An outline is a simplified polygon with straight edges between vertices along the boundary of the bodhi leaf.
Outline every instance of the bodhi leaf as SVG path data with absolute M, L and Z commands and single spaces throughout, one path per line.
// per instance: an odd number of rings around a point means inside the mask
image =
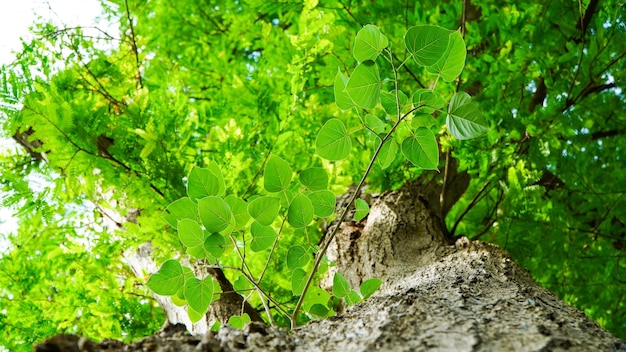
M 387 92 L 381 92 L 380 98 L 381 104 L 386 113 L 392 116 L 396 117 L 398 114 L 398 105 L 396 101 L 396 95 L 394 90 Z M 400 90 L 398 92 L 398 102 L 400 106 L 400 111 L 407 104 L 408 98 L 406 94 Z
M 338 68 L 338 72 L 335 78 L 334 84 L 334 88 L 335 102 L 338 107 L 343 110 L 348 110 L 354 107 L 354 103 L 345 90 L 346 90 L 346 86 L 348 82 L 348 77 Z
M 354 45 L 353 52 L 354 58 L 359 62 L 363 62 L 369 60 L 375 61 L 382 51 L 382 50 L 388 46 L 388 40 L 380 31 L 376 26 L 370 24 L 363 27 L 357 34 Z
M 355 206 L 356 210 L 354 215 L 354 219 L 355 221 L 359 221 L 366 217 L 368 214 L 370 209 L 369 206 L 365 200 L 358 198 L 355 202 Z
M 248 204 L 243 200 L 233 195 L 230 195 L 225 198 L 225 201 L 229 206 L 234 217 L 235 221 L 235 226 L 234 230 L 240 230 L 246 226 L 250 220 L 250 216 L 248 210 Z
M 297 268 L 293 271 L 291 281 L 293 294 L 297 296 L 302 294 L 307 279 L 307 275 L 304 270 L 300 268 Z
M 451 31 L 439 26 L 429 25 L 420 25 L 409 28 L 405 36 L 405 44 L 409 53 L 418 64 L 426 67 L 434 65 L 443 57 L 447 50 Z
M 460 75 L 464 67 L 466 55 L 466 46 L 460 31 L 456 31 L 450 34 L 450 39 L 447 51 L 436 64 L 427 68 L 428 71 L 440 75 L 446 82 L 450 82 Z
M 219 180 L 217 174 L 216 176 L 212 170 L 194 167 L 189 175 L 188 184 L 188 196 L 193 199 L 198 199 L 210 196 L 217 196 L 219 192 Z
M 212 233 L 220 232 L 228 228 L 233 220 L 233 215 L 227 203 L 221 197 L 206 197 L 199 200 L 198 205 L 200 218 L 206 230 Z
M 246 323 L 252 322 L 250 317 L 247 313 L 243 313 L 241 316 L 232 315 L 228 320 L 228 325 L 229 325 L 237 329 L 243 329 Z
M 178 235 L 181 242 L 187 247 L 194 247 L 203 244 L 205 239 L 204 231 L 198 222 L 188 219 L 184 219 L 178 221 Z
M 316 152 L 325 159 L 333 161 L 341 160 L 349 156 L 352 145 L 351 139 L 347 132 L 346 128 L 342 121 L 338 119 L 330 119 L 323 125 L 318 134 L 316 140 Z
M 209 236 L 208 236 L 204 242 L 204 248 L 208 254 L 214 258 L 220 258 L 225 251 L 226 247 L 226 242 L 224 236 L 218 233 L 213 233 Z
M 328 188 L 328 182 L 329 180 L 328 175 L 324 169 L 320 167 L 311 167 L 313 168 L 308 168 L 302 171 L 299 176 L 300 183 L 305 187 L 311 191 L 324 190 Z
M 377 65 L 371 61 L 366 61 L 366 62 L 359 64 L 354 70 L 347 83 L 346 90 L 349 96 L 356 105 L 364 109 L 369 109 L 374 108 L 379 101 L 381 81 Z
M 184 197 L 171 203 L 165 210 L 163 215 L 168 224 L 174 228 L 177 228 L 179 220 L 186 219 L 196 220 L 198 217 L 198 211 L 197 204 L 187 197 Z
M 223 176 L 221 170 L 219 166 L 216 161 L 212 161 L 207 165 L 207 169 L 211 171 L 218 179 L 218 191 L 217 195 L 222 197 L 225 193 L 225 184 Z
M 353 290 L 351 290 L 348 294 L 348 295 L 344 297 L 345 300 L 348 305 L 352 305 L 362 301 L 362 297 L 359 294 L 359 293 Z
M 250 249 L 255 252 L 262 251 L 272 246 L 278 235 L 275 230 L 271 227 L 262 225 L 255 221 L 252 223 L 250 231 L 252 235 L 252 239 Z
M 365 281 L 361 284 L 360 289 L 361 294 L 363 297 L 365 299 L 369 297 L 378 290 L 378 289 L 382 283 L 381 279 L 376 278 L 372 278 Z
M 313 205 L 314 209 L 314 215 L 320 217 L 327 217 L 333 214 L 335 208 L 336 198 L 332 192 L 328 190 L 320 190 L 308 194 L 308 196 Z
M 306 227 L 313 220 L 314 214 L 314 209 L 313 205 L 311 201 L 306 195 L 302 194 L 297 194 L 294 198 L 289 206 L 287 219 L 290 225 L 295 228 L 299 228 Z
M 387 124 L 381 120 L 376 116 L 371 114 L 367 114 L 364 119 L 364 123 L 366 127 L 373 131 L 374 133 L 379 134 L 384 132 L 387 126 Z
M 311 306 L 311 308 L 307 311 L 310 313 L 314 316 L 320 318 L 326 318 L 330 312 L 328 308 L 325 306 L 321 304 L 315 304 Z
M 251 282 L 247 279 L 245 275 L 240 275 L 233 283 L 233 287 L 238 293 L 243 294 L 247 294 L 248 292 L 254 288 L 254 287 Z
M 454 137 L 460 140 L 464 140 L 478 137 L 486 133 L 489 128 L 485 119 L 484 118 L 480 109 L 476 103 L 472 101 L 471 97 L 466 92 L 457 92 L 452 98 L 449 105 L 447 118 L 446 119 L 447 128 Z
M 337 272 L 335 272 L 333 279 L 333 286 L 332 291 L 334 296 L 341 298 L 346 297 L 350 292 L 350 287 L 348 282 L 342 275 Z
M 169 296 L 176 294 L 179 289 L 185 284 L 185 272 L 179 262 L 175 260 L 169 260 L 164 262 L 160 269 L 156 272 L 152 274 L 147 282 L 147 285 L 151 290 L 160 295 Z
M 308 251 L 302 245 L 297 245 L 292 247 L 287 251 L 286 260 L 287 268 L 290 270 L 294 270 L 301 267 L 305 266 L 309 261 L 311 256 Z
M 248 205 L 248 212 L 252 218 L 254 218 L 259 224 L 267 226 L 271 225 L 274 220 L 278 214 L 280 207 L 280 198 L 267 196 L 263 196 L 253 199 Z
M 416 166 L 425 169 L 437 169 L 439 161 L 439 153 L 436 139 L 433 133 L 430 129 L 424 127 L 420 127 L 415 130 L 413 135 L 405 138 L 402 144 L 402 152 L 407 159 Z
M 185 282 L 184 294 L 189 305 L 194 311 L 205 314 L 208 309 L 209 304 L 215 300 L 214 294 L 218 290 L 219 286 L 212 277 L 209 276 L 203 280 L 200 280 L 194 277 L 189 279 Z
M 275 155 L 271 155 L 265 167 L 264 174 L 264 185 L 266 190 L 273 193 L 282 191 L 287 188 L 291 180 L 292 174 L 292 170 L 289 164 L 285 160 Z
M 445 104 L 445 100 L 440 94 L 428 89 L 420 89 L 416 90 L 412 97 L 413 105 L 417 107 L 422 106 L 419 110 L 421 113 L 430 114 L 436 110 L 442 108 Z
M 378 155 L 377 160 L 378 163 L 382 169 L 385 169 L 391 165 L 395 159 L 397 153 L 398 145 L 394 139 L 388 139 L 382 147 Z

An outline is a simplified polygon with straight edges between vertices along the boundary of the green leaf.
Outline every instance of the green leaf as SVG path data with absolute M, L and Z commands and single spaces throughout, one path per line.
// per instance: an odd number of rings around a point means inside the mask
M 313 304 L 309 310 L 308 311 L 308 312 L 316 317 L 321 318 L 326 318 L 330 312 L 329 309 L 325 306 L 321 304 Z
M 199 200 L 198 204 L 200 219 L 206 230 L 212 233 L 220 232 L 228 228 L 233 220 L 233 215 L 227 203 L 221 197 L 206 197 Z
M 169 296 L 176 294 L 179 289 L 185 284 L 185 272 L 179 262 L 175 260 L 169 260 L 164 262 L 159 270 L 151 275 L 146 285 L 154 292 L 160 295 Z
M 219 180 L 212 170 L 194 167 L 189 175 L 188 182 L 188 192 L 189 197 L 196 200 L 202 198 L 209 196 L 217 196 L 219 192 Z
M 241 275 L 237 277 L 237 278 L 233 283 L 233 288 L 240 294 L 245 295 L 249 293 L 254 287 L 250 281 L 243 275 Z
M 384 132 L 387 126 L 387 124 L 374 115 L 370 114 L 367 114 L 364 119 L 364 123 L 367 128 L 371 129 L 374 133 L 379 134 Z
M 349 96 L 356 105 L 364 109 L 369 109 L 374 108 L 379 101 L 381 81 L 377 65 L 373 61 L 368 61 L 358 65 L 354 70 L 347 83 L 346 90 Z
M 432 25 L 419 25 L 409 28 L 405 36 L 405 44 L 409 53 L 418 64 L 424 66 L 431 66 L 435 64 L 443 57 L 447 50 L 450 39 L 450 35 L 451 31 L 441 27 Z
M 311 167 L 313 168 L 308 168 L 302 171 L 299 176 L 300 183 L 305 187 L 311 191 L 324 190 L 328 188 L 328 182 L 329 180 L 328 175 L 324 169 L 320 167 Z
M 369 206 L 365 200 L 358 198 L 355 202 L 355 210 L 354 219 L 355 221 L 359 221 L 366 217 L 368 214 L 370 209 Z
M 313 220 L 314 214 L 314 209 L 313 205 L 311 201 L 307 196 L 302 194 L 297 194 L 294 198 L 289 206 L 287 219 L 290 225 L 296 228 L 306 227 Z
M 332 191 L 326 190 L 322 190 L 309 193 L 308 196 L 314 208 L 314 215 L 320 217 L 327 217 L 333 214 L 335 208 L 336 198 Z
M 386 169 L 392 164 L 396 157 L 398 147 L 396 142 L 392 137 L 386 141 L 378 155 L 377 160 L 378 164 L 380 165 L 382 169 Z
M 351 290 L 348 294 L 348 295 L 344 297 L 345 300 L 348 305 L 352 305 L 362 301 L 362 299 L 358 292 Z
M 207 167 L 217 178 L 218 180 L 218 193 L 215 195 L 222 196 L 225 194 L 225 190 L 226 190 L 224 179 L 220 168 L 216 161 L 210 161 Z
M 325 159 L 333 161 L 341 160 L 347 157 L 350 153 L 352 145 L 351 139 L 347 132 L 346 128 L 342 121 L 338 119 L 330 119 L 323 125 L 318 134 L 315 142 L 316 148 L 316 152 Z
M 419 110 L 419 112 L 427 114 L 431 114 L 436 110 L 441 109 L 446 103 L 444 99 L 440 94 L 428 89 L 419 89 L 415 91 L 412 97 L 413 104 L 415 107 L 422 106 Z
M 268 226 L 271 225 L 277 216 L 280 208 L 280 198 L 267 196 L 263 196 L 253 199 L 248 205 L 248 210 L 247 210 L 251 217 L 255 219 L 259 224 Z
M 244 313 L 240 316 L 231 316 L 228 320 L 228 325 L 229 325 L 237 329 L 243 329 L 246 323 L 252 322 L 251 321 L 251 319 L 247 313 Z
M 365 26 L 358 32 L 355 41 L 353 51 L 354 58 L 359 62 L 363 62 L 369 60 L 375 61 L 382 51 L 382 50 L 388 46 L 388 40 L 380 31 L 376 26 L 370 24 Z
M 292 290 L 293 294 L 297 296 L 301 295 L 303 291 L 307 278 L 307 274 L 304 270 L 300 268 L 297 268 L 293 271 L 291 280 Z
M 382 283 L 381 279 L 375 278 L 370 279 L 366 280 L 361 284 L 360 289 L 361 294 L 365 300 L 367 298 L 369 297 L 378 290 Z
M 292 176 L 292 170 L 289 164 L 284 160 L 276 155 L 272 155 L 267 162 L 264 172 L 264 187 L 269 192 L 278 192 L 282 191 L 288 187 Z
M 255 221 L 252 223 L 251 228 L 252 240 L 250 245 L 250 249 L 255 252 L 262 251 L 271 247 L 278 236 L 275 230 L 271 227 L 262 225 Z
M 213 233 L 209 236 L 208 236 L 204 242 L 204 247 L 208 254 L 212 256 L 213 258 L 217 258 L 221 257 L 224 253 L 226 248 L 226 242 L 224 236 L 218 233 Z
M 209 304 L 215 300 L 214 294 L 219 285 L 212 277 L 208 277 L 202 280 L 200 280 L 194 277 L 194 278 L 189 279 L 185 282 L 184 293 L 189 306 L 191 308 L 195 311 L 203 314 L 207 312 Z
M 424 127 L 420 127 L 415 130 L 413 135 L 405 138 L 402 144 L 402 152 L 404 156 L 416 166 L 420 168 L 433 170 L 437 169 L 439 161 L 439 154 L 437 141 L 433 133 L 430 129 Z
M 346 297 L 350 292 L 350 287 L 348 282 L 342 275 L 337 272 L 335 272 L 333 279 L 333 286 L 332 291 L 334 296 L 341 298 Z
M 311 257 L 310 253 L 306 249 L 306 248 L 300 245 L 297 245 L 290 248 L 287 252 L 286 258 L 286 262 L 288 270 L 294 270 L 298 268 L 304 267 L 309 261 Z
M 335 102 L 338 107 L 343 110 L 348 110 L 354 107 L 354 103 L 347 93 L 346 88 L 348 80 L 347 76 L 341 72 L 341 69 L 338 69 L 338 72 L 335 78 L 334 84 L 334 88 Z
M 165 210 L 163 216 L 170 226 L 177 228 L 179 220 L 185 219 L 189 219 L 194 220 L 198 219 L 198 211 L 197 204 L 193 202 L 190 198 L 184 197 L 171 203 Z
M 187 219 L 183 219 L 178 221 L 178 235 L 181 242 L 187 247 L 194 247 L 203 244 L 205 240 L 204 231 L 199 223 L 193 220 Z
M 466 55 L 466 46 L 460 31 L 454 31 L 450 36 L 449 44 L 446 52 L 436 64 L 427 68 L 428 71 L 434 73 L 439 74 L 446 82 L 450 82 L 457 78 L 461 73 L 464 67 Z
M 233 195 L 230 195 L 225 198 L 225 202 L 229 205 L 230 208 L 235 220 L 235 226 L 234 230 L 238 231 L 245 227 L 248 223 L 251 218 L 248 211 L 248 204 L 243 200 Z
M 464 140 L 478 137 L 486 133 L 489 129 L 488 125 L 482 114 L 480 109 L 467 93 L 463 92 L 457 92 L 452 98 L 449 105 L 447 118 L 446 120 L 447 128 L 454 137 L 460 140 Z
M 205 316 L 206 312 L 197 312 L 190 306 L 187 307 L 188 314 L 190 321 L 194 323 L 199 321 Z
M 398 105 L 396 101 L 396 96 L 394 90 L 387 92 L 381 92 L 380 98 L 381 104 L 386 113 L 396 118 L 398 114 Z M 400 111 L 408 102 L 408 98 L 406 94 L 400 90 L 398 93 L 398 102 L 400 106 Z

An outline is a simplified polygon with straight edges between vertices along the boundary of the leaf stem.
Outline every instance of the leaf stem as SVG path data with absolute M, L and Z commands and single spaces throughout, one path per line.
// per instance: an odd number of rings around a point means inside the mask
M 332 241 L 336 235 L 340 227 L 340 225 L 344 220 L 364 183 L 367 177 L 371 171 L 376 160 L 385 142 L 391 138 L 396 129 L 405 118 L 412 113 L 424 105 L 420 105 L 413 108 L 401 116 L 395 123 L 389 132 L 385 135 L 380 144 L 376 149 L 360 181 L 351 197 L 337 221 L 337 226 L 335 226 L 329 236 L 326 238 L 316 256 L 316 259 L 312 270 L 308 277 L 304 287 L 302 293 L 290 318 L 292 331 L 296 326 L 297 317 L 307 292 L 320 265 L 323 257 Z

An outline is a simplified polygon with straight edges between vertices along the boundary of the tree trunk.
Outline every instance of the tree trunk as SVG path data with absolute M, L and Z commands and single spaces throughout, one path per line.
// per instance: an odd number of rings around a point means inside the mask
M 433 184 L 416 181 L 397 191 L 387 193 L 372 200 L 370 215 L 360 223 L 347 222 L 340 225 L 341 229 L 329 248 L 328 257 L 336 263 L 334 269 L 346 277 L 354 289 L 365 279 L 377 277 L 385 281 L 380 290 L 367 300 L 346 309 L 343 314 L 329 319 L 314 321 L 291 332 L 254 323 L 241 330 L 224 327 L 217 333 L 192 336 L 179 332 L 150 337 L 126 348 L 131 351 L 143 349 L 150 345 L 166 345 L 176 350 L 237 351 L 281 350 L 290 351 L 367 351 L 376 350 L 401 351 L 626 351 L 626 342 L 613 337 L 579 311 L 560 300 L 553 294 L 538 286 L 524 270 L 517 266 L 505 252 L 493 245 L 481 242 L 470 242 L 463 238 L 451 245 L 442 228 L 437 201 L 439 189 Z M 94 351 L 105 348 L 109 351 L 117 351 L 110 341 L 92 345 Z

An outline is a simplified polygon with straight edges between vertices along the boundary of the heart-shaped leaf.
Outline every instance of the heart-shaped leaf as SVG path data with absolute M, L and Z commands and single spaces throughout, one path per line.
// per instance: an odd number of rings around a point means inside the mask
M 252 241 L 251 242 L 250 249 L 255 252 L 262 251 L 272 246 L 277 237 L 276 231 L 271 227 L 262 225 L 257 222 L 253 222 L 251 226 Z
M 203 280 L 200 280 L 196 278 L 191 278 L 186 281 L 184 291 L 185 297 L 190 307 L 197 312 L 204 314 L 208 309 L 209 304 L 215 300 L 214 294 L 219 285 L 212 277 L 208 277 Z
M 350 97 L 345 90 L 348 82 L 348 77 L 338 68 L 338 72 L 335 78 L 334 84 L 334 88 L 335 102 L 338 107 L 343 110 L 348 110 L 354 107 L 354 103 Z
M 271 225 L 277 216 L 280 208 L 280 198 L 267 196 L 262 196 L 254 199 L 249 203 L 248 208 L 248 212 L 252 218 L 254 218 L 259 224 L 267 226 Z
M 301 184 L 308 189 L 312 191 L 323 190 L 327 189 L 329 180 L 328 175 L 324 169 L 320 167 L 314 167 L 303 170 L 300 174 L 299 179 Z
M 466 92 L 458 92 L 453 97 L 450 102 L 446 121 L 447 127 L 451 134 L 457 139 L 464 140 L 478 137 L 486 133 L 489 129 L 488 125 L 482 114 L 481 110 L 476 103 L 472 101 L 471 97 Z
M 357 34 L 354 45 L 353 52 L 354 58 L 359 62 L 363 62 L 369 60 L 375 61 L 382 51 L 382 50 L 388 46 L 388 40 L 380 31 L 376 26 L 370 24 L 361 29 Z
M 160 295 L 169 296 L 176 294 L 179 289 L 185 284 L 185 272 L 179 262 L 175 260 L 169 260 L 164 262 L 160 269 L 156 272 L 152 274 L 147 282 L 147 285 L 151 290 Z
M 327 217 L 333 214 L 335 208 L 336 198 L 332 192 L 328 190 L 322 190 L 309 193 L 308 196 L 313 205 L 314 209 L 314 215 L 320 217 Z
M 456 31 L 450 34 L 450 39 L 448 47 L 445 53 L 437 63 L 427 68 L 428 71 L 434 73 L 439 74 L 445 81 L 450 82 L 457 78 L 461 73 L 464 67 L 466 55 L 466 46 L 460 31 Z
M 347 132 L 346 128 L 342 121 L 338 119 L 330 119 L 323 125 L 318 134 L 315 142 L 316 148 L 316 152 L 325 159 L 333 161 L 345 159 L 349 155 L 352 145 L 351 139 Z
M 451 31 L 439 26 L 429 25 L 420 25 L 409 28 L 405 36 L 405 44 L 409 53 L 418 64 L 427 67 L 435 64 L 445 55 L 449 43 Z
M 280 192 L 288 187 L 292 176 L 292 170 L 289 164 L 284 160 L 276 155 L 272 155 L 267 162 L 264 171 L 264 187 L 269 192 Z
M 306 265 L 309 261 L 311 257 L 310 253 L 306 249 L 306 248 L 300 245 L 297 245 L 290 248 L 287 252 L 286 258 L 286 262 L 288 270 L 295 270 L 296 268 L 300 268 Z
M 370 209 L 369 206 L 365 200 L 358 198 L 355 202 L 355 210 L 354 219 L 355 221 L 359 221 L 366 217 L 368 214 Z
M 402 144 L 402 152 L 407 159 L 416 166 L 425 169 L 437 169 L 439 161 L 438 145 L 435 137 L 433 133 L 430 129 L 424 127 L 420 127 L 415 130 L 413 135 L 405 138 Z
M 206 230 L 212 233 L 220 232 L 228 228 L 232 221 L 234 226 L 233 215 L 227 203 L 220 197 L 206 197 L 198 200 L 198 206 L 200 218 Z
M 300 228 L 305 227 L 310 224 L 313 219 L 314 215 L 314 209 L 313 205 L 311 201 L 307 196 L 302 194 L 297 194 L 294 198 L 289 206 L 287 219 L 290 225 L 296 228 Z
M 360 64 L 355 68 L 346 85 L 346 91 L 354 103 L 358 106 L 364 109 L 369 109 L 374 108 L 379 101 L 381 82 L 379 71 L 377 65 L 371 61 L 367 61 Z
M 181 242 L 187 247 L 194 247 L 203 244 L 205 239 L 204 231 L 199 223 L 193 220 L 187 219 L 179 220 L 178 227 L 178 235 Z

